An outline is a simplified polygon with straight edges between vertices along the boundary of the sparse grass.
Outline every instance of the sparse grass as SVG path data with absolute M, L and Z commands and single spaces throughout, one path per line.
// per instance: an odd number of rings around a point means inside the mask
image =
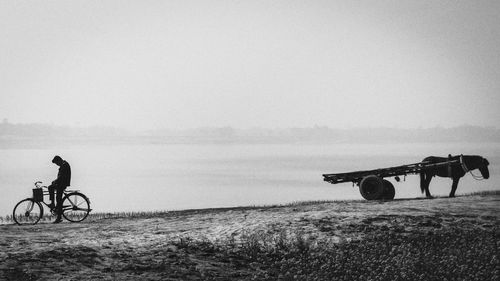
M 496 195 L 500 195 L 500 190 L 489 190 L 485 191 L 481 191 L 468 193 L 458 195 L 459 197 L 466 196 L 487 196 Z
M 500 266 L 498 252 L 498 231 L 447 229 L 449 230 L 408 236 L 389 232 L 380 232 L 369 236 L 362 241 L 352 242 L 345 241 L 337 244 L 326 244 L 302 233 L 291 233 L 267 234 L 263 231 L 244 234 L 239 242 L 229 240 L 216 243 L 204 241 L 196 241 L 185 238 L 177 243 L 178 249 L 203 256 L 205 251 L 211 254 L 217 262 L 229 262 L 228 266 L 234 270 L 239 268 L 239 280 L 500 280 Z M 206 276 L 216 279 L 218 276 Z
M 110 219 L 125 218 L 143 218 L 143 219 L 160 217 L 164 216 L 169 213 L 171 212 L 168 211 L 143 211 L 139 212 L 113 212 L 103 213 L 95 212 L 97 213 L 92 212 L 88 215 L 87 219 L 94 220 Z

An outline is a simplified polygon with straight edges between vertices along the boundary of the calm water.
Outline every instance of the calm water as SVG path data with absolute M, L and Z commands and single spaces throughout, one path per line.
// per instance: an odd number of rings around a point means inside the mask
M 386 167 L 417 162 L 429 155 L 466 154 L 478 154 L 489 158 L 491 178 L 486 181 L 476 181 L 469 175 L 462 179 L 457 194 L 483 190 L 500 190 L 499 168 L 500 158 L 500 144 L 440 144 L 354 145 L 346 144 L 324 145 L 191 145 L 146 145 L 108 146 L 79 146 L 57 150 L 53 149 L 0 149 L 0 192 L 0 215 L 10 214 L 15 204 L 21 199 L 29 196 L 34 182 L 40 180 L 49 184 L 56 176 L 58 167 L 51 163 L 52 156 L 59 154 L 71 164 L 73 173 L 71 189 L 79 189 L 90 197 L 93 209 L 101 212 L 114 211 L 164 210 L 193 208 L 222 207 L 287 203 L 296 201 L 323 200 L 362 199 L 357 188 L 348 183 L 332 185 L 322 181 L 322 174 Z M 418 176 L 407 176 L 406 182 L 396 183 L 396 198 L 421 197 Z M 451 179 L 435 179 L 431 184 L 431 192 L 436 195 L 446 195 L 450 192 Z

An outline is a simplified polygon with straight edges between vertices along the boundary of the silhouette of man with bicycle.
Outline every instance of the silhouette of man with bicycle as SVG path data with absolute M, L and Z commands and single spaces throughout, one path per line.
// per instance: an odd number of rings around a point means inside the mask
M 54 208 L 54 190 L 56 193 L 56 201 L 55 210 L 57 217 L 54 223 L 60 223 L 62 220 L 61 215 L 62 217 L 62 198 L 65 188 L 70 185 L 71 177 L 71 169 L 69 163 L 61 158 L 60 156 L 56 155 L 51 162 L 59 166 L 59 169 L 57 177 L 48 188 L 50 201 L 49 207 L 52 209 Z

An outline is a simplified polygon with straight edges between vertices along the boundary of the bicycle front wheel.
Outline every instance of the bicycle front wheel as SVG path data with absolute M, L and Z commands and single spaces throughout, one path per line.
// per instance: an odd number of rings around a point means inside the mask
M 13 219 L 17 225 L 24 225 L 35 224 L 42 218 L 43 214 L 43 209 L 40 203 L 34 201 L 31 197 L 23 200 L 16 204 L 13 211 Z
M 78 192 L 73 192 L 66 195 L 63 200 L 63 212 L 62 214 L 65 219 L 71 222 L 80 222 L 84 220 L 88 215 L 91 210 L 90 207 L 90 202 L 88 198 L 84 195 Z

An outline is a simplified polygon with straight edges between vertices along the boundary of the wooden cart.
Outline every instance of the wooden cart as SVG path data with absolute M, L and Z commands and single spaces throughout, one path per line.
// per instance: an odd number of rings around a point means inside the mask
M 351 182 L 357 185 L 363 198 L 367 200 L 392 200 L 395 195 L 395 189 L 393 184 L 384 178 L 390 177 L 394 177 L 398 183 L 400 180 L 400 176 L 405 176 L 413 174 L 418 174 L 422 171 L 439 168 L 445 166 L 450 167 L 454 165 L 460 165 L 460 161 L 456 160 L 436 163 L 422 162 L 411 164 L 379 169 L 342 173 L 328 174 L 323 174 L 324 180 L 332 184 Z

